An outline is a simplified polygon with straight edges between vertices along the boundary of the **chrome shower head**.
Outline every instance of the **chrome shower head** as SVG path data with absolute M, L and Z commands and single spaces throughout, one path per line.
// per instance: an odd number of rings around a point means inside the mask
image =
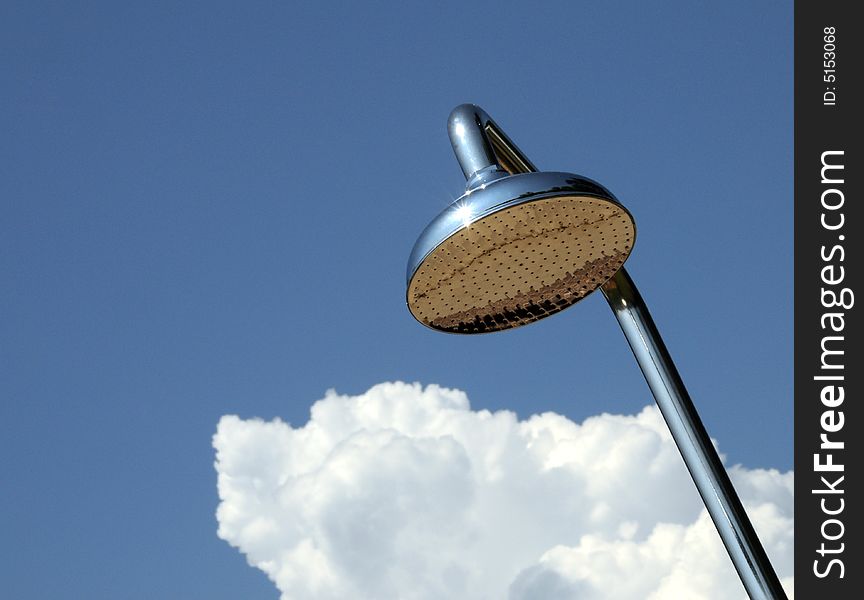
M 408 262 L 407 304 L 413 316 L 429 327 L 451 333 L 482 333 L 506 329 L 530 323 L 560 311 L 601 287 L 624 333 L 750 599 L 779 600 L 787 597 L 706 431 L 640 294 L 623 266 L 632 249 L 636 233 L 632 217 L 605 188 L 587 178 L 560 172 L 540 173 L 480 107 L 466 104 L 453 110 L 447 127 L 453 148 L 467 181 L 466 192 L 427 226 L 416 243 Z
M 557 172 L 536 172 L 533 166 L 480 107 L 462 104 L 451 113 L 448 128 L 453 147 L 467 180 L 466 192 L 432 221 L 421 234 L 409 258 L 407 304 L 414 318 L 431 328 L 454 333 L 486 333 L 528 324 L 557 312 L 581 300 L 612 277 L 628 257 L 635 241 L 635 225 L 629 213 L 604 187 L 582 176 Z

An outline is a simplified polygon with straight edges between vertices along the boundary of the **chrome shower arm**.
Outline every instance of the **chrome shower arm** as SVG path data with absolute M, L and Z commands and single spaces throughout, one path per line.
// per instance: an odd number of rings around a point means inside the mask
M 750 598 L 754 600 L 785 600 L 786 596 L 778 579 L 728 475 L 717 453 L 643 299 L 623 266 L 614 277 L 600 287 L 618 321 L 654 397 L 656 402 L 739 576 Z
M 512 174 L 532 172 L 537 172 L 538 170 L 522 151 L 518 148 L 500 127 L 490 118 L 485 125 L 486 133 L 491 143 L 497 157 L 499 163 L 508 173 Z
M 448 133 L 454 153 L 468 183 L 468 190 L 477 186 L 510 174 L 532 172 L 538 171 L 531 162 L 483 109 L 473 104 L 462 104 L 452 111 L 448 120 Z
M 786 595 L 704 426 L 642 298 L 623 265 L 615 275 L 600 287 L 618 321 L 676 444 L 748 595 L 753 600 L 786 600 Z M 487 135 L 483 136 L 485 142 L 498 153 L 498 163 L 511 174 L 537 172 L 536 168 L 483 110 L 473 105 L 463 105 L 455 109 L 462 115 L 473 114 L 482 116 Z

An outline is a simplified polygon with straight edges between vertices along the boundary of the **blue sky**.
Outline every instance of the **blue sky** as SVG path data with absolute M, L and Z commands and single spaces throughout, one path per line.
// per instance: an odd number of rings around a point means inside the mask
M 222 414 L 281 418 L 301 426 L 327 388 L 355 395 L 382 381 L 432 382 L 467 391 L 475 408 L 513 409 L 522 417 L 551 410 L 578 420 L 601 412 L 634 413 L 653 401 L 615 320 L 599 294 L 553 319 L 502 334 L 464 338 L 437 334 L 417 324 L 404 306 L 404 268 L 414 239 L 430 219 L 462 192 L 464 182 L 446 137 L 445 120 L 454 105 L 472 101 L 484 107 L 541 169 L 574 171 L 602 182 L 632 211 L 640 236 L 628 263 L 707 426 L 732 464 L 790 469 L 792 457 L 792 4 L 739 2 L 713 4 L 636 2 L 517 4 L 257 3 L 4 3 L 0 11 L 0 277 L 0 465 L 4 597 L 276 598 L 272 584 L 215 534 L 216 491 L 211 438 Z

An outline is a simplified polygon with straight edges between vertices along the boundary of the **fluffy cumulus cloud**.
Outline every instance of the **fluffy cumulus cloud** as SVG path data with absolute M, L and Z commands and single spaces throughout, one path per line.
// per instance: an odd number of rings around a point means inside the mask
M 325 599 L 413 600 L 468 599 L 550 600 L 739 599 L 747 598 L 683 465 L 659 412 L 651 406 L 634 415 L 599 415 L 578 423 L 551 412 L 520 421 L 512 412 L 472 411 L 465 393 L 432 385 L 383 383 L 356 397 L 331 392 L 312 406 L 310 420 L 300 428 L 284 422 L 223 416 L 214 437 L 220 502 L 217 513 L 219 536 L 243 552 L 250 564 L 266 572 L 286 600 Z M 792 473 L 732 467 L 733 480 L 786 587 L 791 592 L 792 554 Z

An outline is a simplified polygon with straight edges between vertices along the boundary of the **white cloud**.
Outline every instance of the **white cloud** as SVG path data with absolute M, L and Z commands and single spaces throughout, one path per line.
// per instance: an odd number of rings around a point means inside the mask
M 520 422 L 512 412 L 472 411 L 465 393 L 432 385 L 383 383 L 358 396 L 343 396 L 331 391 L 313 406 L 308 424 L 296 428 L 278 419 L 270 422 L 223 416 L 214 437 L 220 502 L 218 535 L 240 550 L 275 582 L 285 600 L 326 599 L 388 600 L 495 599 L 525 600 L 742 599 L 747 598 L 657 410 L 651 406 L 632 416 L 602 414 L 578 424 L 550 412 Z M 730 473 L 786 588 L 791 592 L 792 556 L 792 473 L 733 467 Z

